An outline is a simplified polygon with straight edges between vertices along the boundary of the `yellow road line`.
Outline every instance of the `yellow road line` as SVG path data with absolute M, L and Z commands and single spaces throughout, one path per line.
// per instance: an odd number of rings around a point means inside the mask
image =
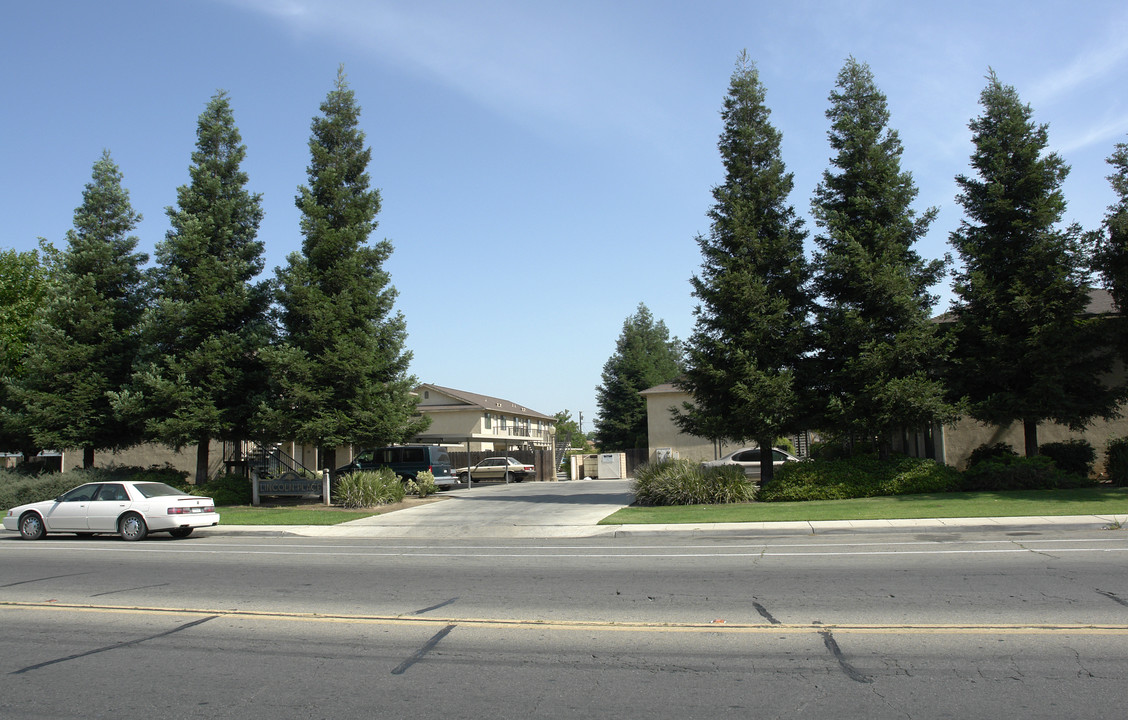
M 605 631 L 662 632 L 713 632 L 755 634 L 797 634 L 832 631 L 837 634 L 893 634 L 1035 635 L 1046 634 L 1081 635 L 1128 635 L 1128 624 L 930 624 L 902 623 L 890 624 L 872 623 L 752 624 L 717 621 L 696 623 L 662 622 L 637 622 L 476 618 L 314 613 L 221 609 L 98 605 L 45 602 L 20 602 L 0 601 L 0 608 L 124 614 L 209 616 L 279 621 L 416 626 L 443 626 L 478 627 L 490 629 L 546 629 L 566 631 L 601 630 Z

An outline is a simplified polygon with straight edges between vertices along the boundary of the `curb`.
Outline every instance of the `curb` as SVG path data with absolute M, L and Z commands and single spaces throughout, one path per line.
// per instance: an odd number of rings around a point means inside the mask
M 222 525 L 197 531 L 203 536 L 288 537 L 324 538 L 461 540 L 470 539 L 551 539 L 608 537 L 617 538 L 677 535 L 725 537 L 756 535 L 775 535 L 939 531 L 1044 530 L 1050 528 L 1080 530 L 1114 529 L 1124 519 L 1113 516 L 1085 515 L 1081 516 L 1051 516 L 814 521 L 725 523 L 600 525 L 479 526 L 443 527 L 388 525 L 356 525 L 346 524 L 323 526 L 284 526 Z

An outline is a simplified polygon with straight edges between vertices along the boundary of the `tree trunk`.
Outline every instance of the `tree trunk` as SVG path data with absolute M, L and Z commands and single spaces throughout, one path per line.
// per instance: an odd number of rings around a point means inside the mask
M 1025 451 L 1026 457 L 1034 457 L 1039 454 L 1038 431 L 1038 422 L 1035 420 L 1023 420 L 1024 429 Z
M 208 477 L 209 455 L 210 437 L 206 436 L 200 438 L 197 448 L 197 455 L 195 481 L 196 486 L 206 484 Z
M 761 439 L 757 441 L 760 449 L 760 486 L 762 487 L 773 480 L 774 476 L 774 454 L 772 448 L 772 440 L 765 441 Z
M 90 469 L 94 467 L 94 458 L 95 452 L 93 446 L 87 446 L 83 448 L 83 465 L 84 469 Z

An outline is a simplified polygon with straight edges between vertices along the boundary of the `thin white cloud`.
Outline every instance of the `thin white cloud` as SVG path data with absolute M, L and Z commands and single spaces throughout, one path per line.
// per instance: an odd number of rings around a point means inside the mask
M 1067 138 L 1064 143 L 1056 145 L 1055 150 L 1063 154 L 1068 154 L 1097 144 L 1111 146 L 1116 142 L 1123 141 L 1124 137 L 1128 132 L 1128 114 L 1123 116 L 1109 119 L 1082 129 L 1071 137 Z
M 1128 23 L 1123 15 L 1119 21 L 1111 23 L 1105 30 L 1104 38 L 1094 38 L 1095 44 L 1079 54 L 1066 66 L 1035 83 L 1030 95 L 1031 101 L 1035 106 L 1064 99 L 1085 86 L 1112 75 L 1119 79 L 1128 74 Z
M 621 47 L 630 40 L 617 33 L 613 39 L 603 28 L 605 18 L 593 18 L 585 14 L 596 6 L 580 9 L 550 5 L 491 2 L 470 4 L 420 0 L 411 4 L 363 0 L 224 0 L 229 3 L 272 17 L 299 33 L 329 37 L 442 84 L 496 112 L 520 122 L 561 123 L 587 131 L 610 127 L 637 135 L 639 130 L 630 117 L 637 118 L 638 106 L 646 105 L 644 112 L 657 114 L 659 110 L 607 72 L 608 67 L 622 68 L 626 56 L 628 68 L 644 69 L 641 57 L 631 62 Z

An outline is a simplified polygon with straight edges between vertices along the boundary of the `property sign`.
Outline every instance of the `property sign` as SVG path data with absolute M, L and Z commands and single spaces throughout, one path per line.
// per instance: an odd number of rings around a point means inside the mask
M 328 472 L 323 473 L 322 478 L 314 479 L 289 471 L 276 478 L 255 478 L 253 484 L 253 504 L 258 505 L 261 496 L 289 497 L 321 496 L 328 505 L 329 501 L 329 483 Z

